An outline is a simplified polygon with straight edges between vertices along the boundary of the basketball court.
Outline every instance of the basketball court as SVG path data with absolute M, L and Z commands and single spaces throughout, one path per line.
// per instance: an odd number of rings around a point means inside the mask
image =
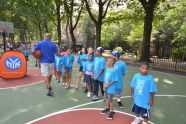
M 132 106 L 130 95 L 130 81 L 134 73 L 138 72 L 138 68 L 134 67 L 128 66 L 128 74 L 125 79 L 125 90 L 123 94 L 122 100 L 125 106 L 125 109 L 120 109 L 115 102 L 116 115 L 113 120 L 107 120 L 107 115 L 101 115 L 100 112 L 104 107 L 104 103 L 101 97 L 100 101 L 93 102 L 83 93 L 84 89 L 80 87 L 78 91 L 73 88 L 68 90 L 64 88 L 61 84 L 55 82 L 54 77 L 52 81 L 52 86 L 54 90 L 54 97 L 49 97 L 45 95 L 47 91 L 42 79 L 39 69 L 35 67 L 35 61 L 33 57 L 30 57 L 30 61 L 28 63 L 28 72 L 26 77 L 22 79 L 10 80 L 0 79 L 0 111 L 0 124 L 21 124 L 25 123 L 30 124 L 76 124 L 99 124 L 103 123 L 112 124 L 128 124 L 134 119 L 134 115 L 131 111 L 131 104 Z M 150 74 L 151 74 L 155 77 L 157 84 L 158 92 L 156 95 L 154 103 L 155 103 L 151 111 L 151 115 L 152 117 L 151 122 L 157 124 L 186 124 L 186 110 L 185 106 L 186 102 L 186 76 L 182 76 L 160 72 L 150 70 Z M 72 87 L 74 86 L 76 79 L 77 81 L 78 66 L 79 65 L 75 64 L 73 70 Z

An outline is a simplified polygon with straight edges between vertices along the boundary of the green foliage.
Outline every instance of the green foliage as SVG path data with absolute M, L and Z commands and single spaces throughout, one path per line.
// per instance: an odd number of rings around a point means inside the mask
M 181 47 L 173 48 L 172 51 L 172 59 L 175 60 L 183 60 L 184 58 L 185 56 L 186 58 L 186 46 L 179 46 Z

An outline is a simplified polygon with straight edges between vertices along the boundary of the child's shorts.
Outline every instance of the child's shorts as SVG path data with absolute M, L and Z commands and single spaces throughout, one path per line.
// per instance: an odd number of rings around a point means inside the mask
M 65 71 L 66 69 L 65 75 L 71 73 L 72 73 L 72 68 L 66 68 L 65 66 Z
M 66 74 L 63 68 L 62 69 L 61 73 L 64 77 Z
M 115 96 L 121 96 L 123 91 L 123 89 L 116 88 L 115 91 Z
M 113 96 L 115 95 L 111 94 L 107 93 L 109 92 L 104 92 L 104 100 L 106 100 L 108 102 L 113 102 Z
M 92 79 L 91 75 L 89 75 L 85 74 L 85 82 L 88 84 L 92 84 L 93 83 L 93 79 Z
M 79 72 L 83 72 L 83 66 L 80 66 L 79 68 Z
M 142 118 L 146 119 L 150 119 L 150 109 L 146 109 L 138 106 L 134 103 L 132 107 L 132 112 L 137 113 L 135 114 L 140 114 Z

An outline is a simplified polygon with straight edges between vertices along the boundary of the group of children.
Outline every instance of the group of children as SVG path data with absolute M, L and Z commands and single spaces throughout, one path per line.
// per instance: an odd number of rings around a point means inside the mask
M 54 66 L 55 64 L 54 71 L 56 79 L 56 82 L 59 83 L 60 83 L 60 77 L 62 77 L 62 85 L 65 85 L 65 88 L 68 89 L 70 88 L 71 84 L 71 80 L 72 70 L 74 59 L 74 54 L 73 56 L 71 48 L 67 48 L 66 51 L 67 52 L 62 52 L 61 51 L 60 56 L 55 56 L 55 61 Z
M 85 86 L 83 82 L 84 87 L 88 90 L 87 97 L 91 97 L 93 101 L 99 100 L 100 96 L 99 91 L 99 87 L 105 102 L 105 109 L 100 114 L 105 114 L 109 113 L 107 119 L 113 119 L 115 115 L 113 102 L 113 98 L 116 97 L 117 99 L 117 103 L 120 108 L 125 108 L 124 107 L 121 101 L 121 96 L 123 91 L 124 85 L 124 76 L 128 73 L 125 62 L 120 59 L 120 52 L 117 51 L 113 51 L 111 56 L 106 61 L 102 54 L 105 50 L 101 47 L 98 47 L 94 53 L 94 49 L 90 47 L 87 54 L 86 48 L 82 48 L 81 53 L 79 54 L 77 62 L 80 66 L 78 79 L 75 87 L 77 91 L 78 87 L 82 77 L 86 84 Z M 157 92 L 156 85 L 153 77 L 148 73 L 149 65 L 146 63 L 142 63 L 139 68 L 140 72 L 134 75 L 130 84 L 131 88 L 132 101 L 133 101 L 132 111 L 136 114 L 136 119 L 130 124 L 137 124 L 141 122 L 140 115 L 144 119 L 142 124 L 147 124 L 150 117 L 150 109 L 153 104 L 153 100 L 155 92 Z M 71 49 L 67 49 L 66 53 L 61 55 L 61 57 L 56 57 L 56 69 L 58 80 L 61 74 L 63 77 L 63 85 L 65 81 L 66 89 L 70 88 L 71 80 L 71 76 L 74 59 L 74 57 L 71 53 Z

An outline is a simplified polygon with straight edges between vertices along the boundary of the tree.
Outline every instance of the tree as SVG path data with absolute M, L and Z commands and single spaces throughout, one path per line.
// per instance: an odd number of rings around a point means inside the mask
M 141 3 L 145 11 L 145 15 L 146 13 L 144 20 L 144 25 L 143 40 L 141 52 L 141 55 L 140 60 L 143 61 L 150 61 L 150 43 L 151 39 L 152 25 L 154 14 L 154 10 L 156 3 L 157 5 L 158 0 L 139 0 Z
M 69 29 L 70 37 L 71 35 L 71 40 L 73 44 L 72 45 L 73 50 L 76 51 L 76 39 L 74 33 L 75 28 L 76 28 L 78 23 L 83 9 L 84 3 L 85 2 L 77 3 L 76 4 L 75 0 L 64 0 L 64 5 L 66 16 L 67 27 L 65 28 Z M 66 31 L 67 32 L 66 35 L 68 35 L 67 29 Z M 75 14 L 78 13 L 77 15 Z
M 101 40 L 101 27 L 103 23 L 103 19 L 104 19 L 107 13 L 109 6 L 110 5 L 112 0 L 103 0 L 105 1 L 101 0 L 95 0 L 98 6 L 98 16 L 96 20 L 96 18 L 91 11 L 90 5 L 90 1 L 86 0 L 85 0 L 86 8 L 91 19 L 94 23 L 96 28 L 96 47 L 99 46 L 100 46 Z M 105 6 L 105 11 L 104 9 Z

